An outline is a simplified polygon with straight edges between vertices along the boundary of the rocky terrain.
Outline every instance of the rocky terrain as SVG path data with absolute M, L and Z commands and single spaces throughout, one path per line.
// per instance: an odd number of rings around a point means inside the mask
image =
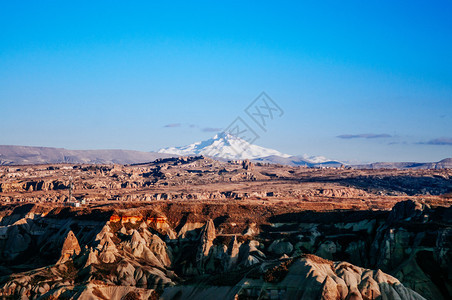
M 452 291 L 450 266 L 452 257 L 450 252 L 452 213 L 451 208 L 435 207 L 409 200 L 397 204 L 391 211 L 358 211 L 306 212 L 295 208 L 279 206 L 268 207 L 264 205 L 162 203 L 140 205 L 126 204 L 110 207 L 102 205 L 88 208 L 53 207 L 37 204 L 8 205 L 3 207 L 0 231 L 0 292 L 3 297 L 14 299 L 58 299 L 196 299 L 217 297 L 224 299 L 376 299 L 380 296 L 384 299 L 449 299 Z
M 154 162 L 135 165 L 81 165 L 61 164 L 30 166 L 0 167 L 0 296 L 5 299 L 331 299 L 450 299 L 452 295 L 451 249 L 452 239 L 452 171 L 448 169 L 432 170 L 356 170 L 348 168 L 332 168 L 322 169 L 253 163 L 246 161 L 221 162 L 202 157 L 164 158 Z
M 205 200 L 259 200 L 273 202 L 281 200 L 288 201 L 295 201 L 295 205 L 301 205 L 312 209 L 351 208 L 374 208 L 389 209 L 397 202 L 403 199 L 423 199 L 430 203 L 443 202 L 445 197 L 436 197 L 452 193 L 452 171 L 448 169 L 402 170 L 384 169 L 357 170 L 350 168 L 318 168 L 298 167 L 241 161 L 223 162 L 200 156 L 196 157 L 164 158 L 150 163 L 127 165 L 55 164 L 28 166 L 0 166 L 0 201 L 5 202 L 25 201 L 30 202 L 48 202 L 63 203 L 68 202 L 68 186 L 73 183 L 73 196 L 79 201 L 91 202 L 108 201 Z

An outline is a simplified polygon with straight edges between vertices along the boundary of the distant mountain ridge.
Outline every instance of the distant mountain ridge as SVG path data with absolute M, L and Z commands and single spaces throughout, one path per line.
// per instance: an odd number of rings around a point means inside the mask
M 378 169 L 384 168 L 389 169 L 437 169 L 452 168 L 452 158 L 447 158 L 437 162 L 418 163 L 420 162 L 379 162 L 367 164 L 358 165 L 354 165 L 355 168 Z
M 319 167 L 339 167 L 345 164 L 339 161 L 324 159 L 326 160 L 320 159 L 323 157 L 308 157 L 305 155 L 301 156 L 291 156 L 287 158 L 283 157 L 272 156 L 261 158 L 251 160 L 255 162 L 269 163 L 294 166 Z
M 181 154 L 165 152 L 146 152 L 130 150 L 70 150 L 62 148 L 0 145 L 0 165 L 16 165 L 66 163 L 105 164 L 133 164 L 150 162 L 160 158 L 174 157 L 179 156 L 202 155 L 209 156 L 215 159 L 222 160 L 229 160 L 220 156 L 220 152 L 215 152 L 213 147 L 210 153 L 218 156 L 211 156 L 206 153 L 189 153 L 188 146 L 180 147 L 185 149 L 186 153 L 180 152 Z M 394 169 L 441 169 L 448 168 L 452 169 L 452 158 L 447 158 L 437 162 L 379 162 L 367 164 L 350 165 L 334 160 L 329 160 L 321 156 L 291 156 L 275 150 L 252 145 L 254 149 L 267 149 L 259 152 L 263 155 L 274 152 L 281 155 L 273 155 L 251 158 L 239 157 L 233 159 L 238 160 L 249 159 L 256 162 L 296 166 L 317 167 L 339 167 L 343 165 L 359 169 L 377 169 L 381 168 Z M 178 149 L 176 147 L 164 149 Z M 200 142 L 195 145 L 203 144 Z
M 4 145 L 0 145 L 0 165 L 16 165 L 37 164 L 60 163 L 75 163 L 98 164 L 124 164 L 141 163 L 153 161 L 159 158 L 175 156 L 153 152 L 145 152 L 129 150 L 70 150 L 62 148 L 39 147 Z

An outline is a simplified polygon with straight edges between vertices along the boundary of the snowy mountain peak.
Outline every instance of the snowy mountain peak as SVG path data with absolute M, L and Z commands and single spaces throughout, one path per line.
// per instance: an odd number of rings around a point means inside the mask
M 266 148 L 251 144 L 241 138 L 228 133 L 223 132 L 216 135 L 212 138 L 207 140 L 180 147 L 170 147 L 161 149 L 157 152 L 161 153 L 174 154 L 183 156 L 192 155 L 202 155 L 217 158 L 229 159 L 233 160 L 254 159 L 272 156 L 277 156 L 285 158 L 291 157 L 292 155 L 284 154 L 276 150 Z
M 309 156 L 306 154 L 305 154 L 301 156 L 303 160 L 305 160 L 312 163 L 317 164 L 325 163 L 331 161 L 331 160 L 323 156 Z

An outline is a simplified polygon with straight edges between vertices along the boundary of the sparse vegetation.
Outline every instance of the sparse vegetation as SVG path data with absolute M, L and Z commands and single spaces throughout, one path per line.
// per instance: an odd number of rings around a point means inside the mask
M 280 263 L 280 264 L 274 267 L 269 269 L 264 272 L 263 277 L 264 281 L 268 282 L 273 283 L 281 282 L 286 276 L 289 271 L 289 266 L 293 263 L 293 259 L 289 259 Z

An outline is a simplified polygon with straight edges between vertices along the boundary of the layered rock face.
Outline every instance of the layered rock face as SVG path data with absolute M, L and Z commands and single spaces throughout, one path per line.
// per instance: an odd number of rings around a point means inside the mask
M 390 212 L 376 211 L 289 212 L 284 206 L 268 208 L 235 204 L 207 204 L 198 206 L 179 203 L 105 209 L 93 208 L 81 210 L 59 207 L 53 209 L 42 206 L 19 206 L 6 212 L 0 222 L 0 296 L 15 299 L 129 299 L 212 299 L 450 299 L 452 292 L 451 254 L 452 232 L 452 208 L 428 206 L 420 202 L 406 201 L 397 204 Z

